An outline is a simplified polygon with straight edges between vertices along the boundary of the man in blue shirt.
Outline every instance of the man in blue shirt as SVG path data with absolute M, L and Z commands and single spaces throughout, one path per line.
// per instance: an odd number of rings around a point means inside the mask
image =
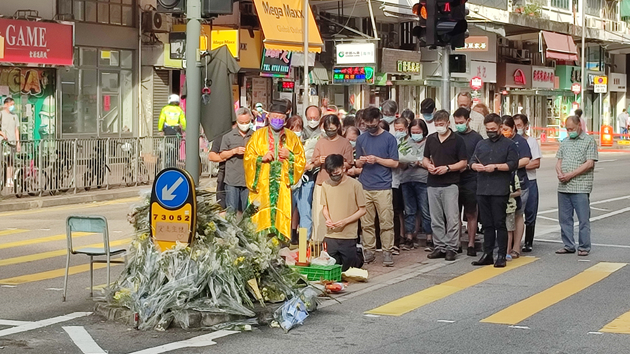
M 380 237 L 383 250 L 383 265 L 388 266 L 393 266 L 392 250 L 394 243 L 392 196 L 392 169 L 398 167 L 398 151 L 397 142 L 393 135 L 383 130 L 379 125 L 382 115 L 379 109 L 375 107 L 369 107 L 364 112 L 363 119 L 367 133 L 360 135 L 356 142 L 356 166 L 363 169 L 359 177 L 365 193 L 366 205 L 366 214 L 361 218 L 362 234 L 365 262 L 369 263 L 375 260 L 376 239 L 375 230 L 375 218 L 378 214 L 381 233 Z

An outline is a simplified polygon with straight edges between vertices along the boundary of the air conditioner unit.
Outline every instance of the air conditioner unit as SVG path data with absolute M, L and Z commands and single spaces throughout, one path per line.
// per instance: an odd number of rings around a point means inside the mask
M 557 65 L 557 61 L 555 60 L 550 60 L 551 67 L 555 69 Z
M 508 47 L 509 45 L 509 40 L 505 37 L 497 37 L 498 41 L 498 46 L 501 47 Z
M 605 23 L 605 29 L 609 31 L 616 32 L 623 32 L 623 24 L 622 22 L 614 21 L 608 21 L 606 22 Z
M 600 28 L 601 26 L 601 22 L 594 18 L 590 17 L 586 17 L 586 27 L 593 28 Z
M 514 52 L 515 58 L 520 59 L 529 59 L 529 50 L 523 49 L 516 49 Z
M 171 23 L 169 15 L 165 13 L 161 13 L 156 11 L 151 11 L 143 13 L 143 28 L 145 32 L 160 33 L 166 33 L 170 32 L 171 28 Z

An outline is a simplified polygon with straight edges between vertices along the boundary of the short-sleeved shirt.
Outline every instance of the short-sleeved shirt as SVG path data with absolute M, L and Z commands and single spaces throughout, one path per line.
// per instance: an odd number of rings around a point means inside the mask
M 467 161 L 471 159 L 474 153 L 476 147 L 479 142 L 483 140 L 483 137 L 476 131 L 471 129 L 467 132 L 461 133 L 457 132 L 456 134 L 460 136 L 464 140 L 466 147 Z M 472 183 L 473 185 L 476 184 L 477 172 L 471 169 L 467 169 L 461 173 L 460 178 L 460 183 L 465 184 Z M 473 188 L 474 191 L 477 188 Z
M 243 159 L 244 155 L 233 155 L 232 157 L 226 160 L 225 171 L 225 176 L 224 183 L 230 186 L 246 187 Z M 251 129 L 243 136 L 238 128 L 235 128 L 223 136 L 220 149 L 221 152 L 240 147 L 245 147 L 253 132 Z
M 529 136 L 528 135 L 527 142 L 530 148 L 532 157 L 531 158 L 532 162 L 534 160 L 541 159 L 542 157 L 541 151 L 540 147 L 536 138 Z M 527 170 L 527 174 L 528 180 L 536 180 L 536 169 L 531 169 L 533 170 Z
M 593 137 L 583 132 L 575 139 L 567 138 L 561 142 L 556 158 L 561 159 L 561 169 L 563 173 L 570 173 L 589 160 L 598 161 L 598 156 L 597 145 Z M 558 192 L 567 193 L 589 193 L 592 191 L 594 175 L 593 168 L 573 178 L 566 183 L 559 182 L 558 188 Z
M 327 206 L 331 220 L 334 222 L 344 219 L 352 215 L 358 211 L 360 207 L 365 207 L 366 202 L 362 186 L 358 181 L 352 178 L 346 177 L 337 185 L 331 184 L 330 178 L 322 184 L 322 196 L 321 201 L 322 205 Z M 347 225 L 342 229 L 331 229 L 327 228 L 326 237 L 337 239 L 357 239 L 358 220 Z
M 424 157 L 429 158 L 435 167 L 457 164 L 461 160 L 467 161 L 466 145 L 463 139 L 458 135 L 451 131 L 449 135 L 445 140 L 441 142 L 438 133 L 433 133 L 427 137 L 424 153 Z M 454 184 L 458 184 L 460 180 L 460 171 L 451 171 L 441 175 L 428 174 L 427 185 L 430 187 L 446 187 Z
M 17 139 L 16 132 L 16 128 L 18 125 L 18 119 L 16 115 L 12 113 L 2 110 L 0 113 L 0 121 L 2 130 L 5 134 L 9 143 L 14 143 Z
M 352 144 L 346 138 L 339 136 L 334 141 L 327 138 L 321 138 L 317 140 L 311 161 L 314 161 L 320 158 L 320 156 L 326 156 L 334 154 L 338 154 L 343 156 L 345 162 L 352 164 L 354 160 Z M 329 179 L 329 175 L 322 165 L 317 177 L 316 182 L 317 185 L 322 185 L 323 182 Z
M 532 158 L 532 154 L 527 140 L 520 135 L 516 134 L 512 139 L 516 145 L 518 152 L 519 156 L 519 160 L 523 158 Z M 522 189 L 527 189 L 527 183 L 528 181 L 526 167 L 521 167 L 523 168 L 518 168 L 517 173 L 519 180 Z
M 397 142 L 396 138 L 387 131 L 384 131 L 380 134 L 375 136 L 368 133 L 363 134 L 358 137 L 355 148 L 357 159 L 363 156 L 373 155 L 385 159 L 391 159 L 397 161 L 399 159 Z M 365 190 L 388 190 L 392 188 L 392 169 L 376 163 L 372 164 L 364 163 L 359 179 Z

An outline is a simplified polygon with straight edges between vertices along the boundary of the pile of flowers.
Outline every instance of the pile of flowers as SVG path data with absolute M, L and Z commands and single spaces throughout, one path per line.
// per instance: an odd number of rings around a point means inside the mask
M 280 243 L 277 238 L 256 231 L 249 218 L 256 210 L 254 205 L 250 205 L 239 223 L 233 214 L 222 214 L 222 209 L 215 202 L 213 193 L 197 190 L 197 230 L 191 245 L 180 244 L 161 253 L 150 238 L 149 197 L 129 215 L 135 230 L 125 270 L 105 295 L 110 305 L 126 307 L 138 315 L 138 329 L 165 328 L 178 316 L 185 316 L 190 310 L 205 313 L 241 316 L 248 318 L 256 317 L 256 308 L 263 308 L 269 303 L 302 299 L 312 309 L 313 298 L 304 299 L 306 283 L 296 271 L 286 265 L 284 261 L 278 254 Z

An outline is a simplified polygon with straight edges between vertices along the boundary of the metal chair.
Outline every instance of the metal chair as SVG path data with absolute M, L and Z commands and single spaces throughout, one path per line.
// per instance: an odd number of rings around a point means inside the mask
M 67 239 L 67 257 L 64 284 L 63 301 L 66 301 L 68 275 L 70 262 L 70 256 L 76 254 L 83 254 L 90 257 L 90 296 L 93 297 L 93 263 L 107 263 L 107 284 L 109 287 L 110 281 L 110 263 L 125 263 L 125 261 L 118 261 L 110 260 L 111 256 L 126 252 L 125 248 L 109 247 L 109 241 L 108 226 L 106 218 L 101 216 L 69 216 L 66 221 Z M 102 233 L 103 237 L 103 248 L 92 247 L 74 249 L 72 243 L 72 232 L 85 232 Z M 105 256 L 106 260 L 93 260 L 97 256 Z

